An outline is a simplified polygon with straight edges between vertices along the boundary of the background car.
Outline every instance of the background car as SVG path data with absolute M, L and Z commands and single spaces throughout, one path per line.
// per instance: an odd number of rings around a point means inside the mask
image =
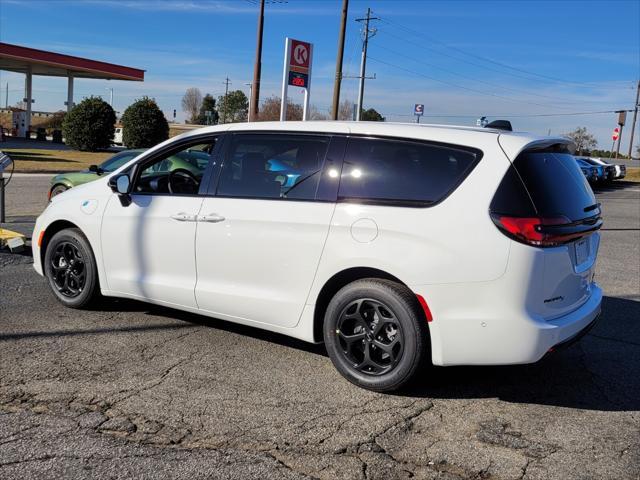
M 588 157 L 591 161 L 610 169 L 613 167 L 614 174 L 613 179 L 623 179 L 626 175 L 626 166 L 623 164 L 616 164 L 608 162 L 601 158 Z
M 578 165 L 590 184 L 595 184 L 601 182 L 604 177 L 604 170 L 602 166 L 596 166 L 592 165 L 581 158 L 576 157 L 576 161 Z
M 51 181 L 51 186 L 49 194 L 49 199 L 73 187 L 89 182 L 94 181 L 102 175 L 110 173 L 116 170 L 129 161 L 147 150 L 145 149 L 133 149 L 120 152 L 111 157 L 99 165 L 91 165 L 89 169 L 77 172 L 68 172 L 54 176 Z M 184 169 L 195 175 L 200 175 L 204 167 L 202 163 L 208 161 L 203 156 L 203 152 L 194 151 L 188 151 L 180 152 L 167 158 L 162 164 L 157 166 L 157 172 L 163 171 L 164 172 L 175 170 L 179 168 Z
M 73 187 L 95 180 L 105 173 L 110 173 L 116 170 L 127 162 L 145 151 L 145 149 L 135 149 L 120 152 L 109 158 L 99 165 L 91 165 L 88 169 L 75 172 L 67 172 L 54 176 L 51 180 L 51 185 L 49 193 L 49 199 Z
M 582 172 L 589 183 L 595 182 L 597 179 L 597 170 L 595 167 L 577 162 Z
M 587 157 L 578 157 L 582 160 L 588 164 L 598 168 L 599 181 L 603 183 L 606 182 L 611 182 L 615 177 L 615 166 L 611 164 L 607 164 L 603 162 L 598 162 L 591 158 Z

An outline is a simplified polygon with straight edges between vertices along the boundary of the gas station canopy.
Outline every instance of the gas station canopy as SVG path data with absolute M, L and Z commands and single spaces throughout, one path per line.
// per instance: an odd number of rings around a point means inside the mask
M 31 112 L 33 100 L 32 93 L 32 75 L 64 77 L 68 78 L 67 99 L 66 103 L 68 112 L 74 106 L 73 95 L 74 78 L 83 78 L 134 81 L 144 81 L 144 70 L 130 67 L 63 54 L 0 42 L 0 70 L 12 71 L 25 74 L 25 92 L 24 101 L 26 105 L 26 113 L 23 124 L 19 126 L 21 131 L 29 137 L 30 133 Z
M 0 42 L 0 69 L 27 74 L 30 70 L 33 75 L 54 76 L 85 78 L 123 80 L 138 81 L 144 81 L 144 70 L 78 57 L 46 51 Z

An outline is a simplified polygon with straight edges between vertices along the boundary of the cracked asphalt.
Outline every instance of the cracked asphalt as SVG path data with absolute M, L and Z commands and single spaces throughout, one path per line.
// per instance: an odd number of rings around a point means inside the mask
M 259 479 L 326 479 L 640 479 L 640 185 L 626 183 L 597 193 L 606 214 L 597 277 L 606 292 L 601 320 L 581 342 L 528 366 L 431 368 L 423 371 L 421 382 L 396 395 L 375 394 L 350 385 L 336 373 L 322 346 L 311 345 L 255 329 L 131 301 L 106 300 L 98 310 L 80 311 L 65 309 L 55 301 L 44 280 L 33 272 L 29 255 L 0 254 L 0 479 L 96 478 Z M 21 194 L 33 201 L 33 191 L 46 191 L 46 177 L 16 177 L 10 201 L 19 206 Z M 10 218 L 9 227 L 30 233 L 34 212 L 27 209 Z

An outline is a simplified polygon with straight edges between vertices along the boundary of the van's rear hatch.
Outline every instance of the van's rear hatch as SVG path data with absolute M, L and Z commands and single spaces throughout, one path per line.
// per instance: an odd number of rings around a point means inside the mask
M 526 149 L 517 155 L 498 188 L 491 204 L 491 218 L 501 231 L 516 241 L 533 247 L 538 251 L 537 262 L 543 262 L 543 269 L 535 268 L 540 274 L 535 280 L 535 299 L 530 307 L 547 320 L 563 315 L 579 307 L 589 297 L 599 240 L 598 230 L 602 227 L 601 210 L 589 185 L 567 145 L 556 144 Z

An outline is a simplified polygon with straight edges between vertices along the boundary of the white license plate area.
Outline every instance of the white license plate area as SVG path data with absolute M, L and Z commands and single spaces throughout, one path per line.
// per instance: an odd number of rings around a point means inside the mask
M 585 238 L 579 240 L 574 243 L 576 265 L 580 265 L 584 263 L 588 260 L 589 256 L 589 238 Z

